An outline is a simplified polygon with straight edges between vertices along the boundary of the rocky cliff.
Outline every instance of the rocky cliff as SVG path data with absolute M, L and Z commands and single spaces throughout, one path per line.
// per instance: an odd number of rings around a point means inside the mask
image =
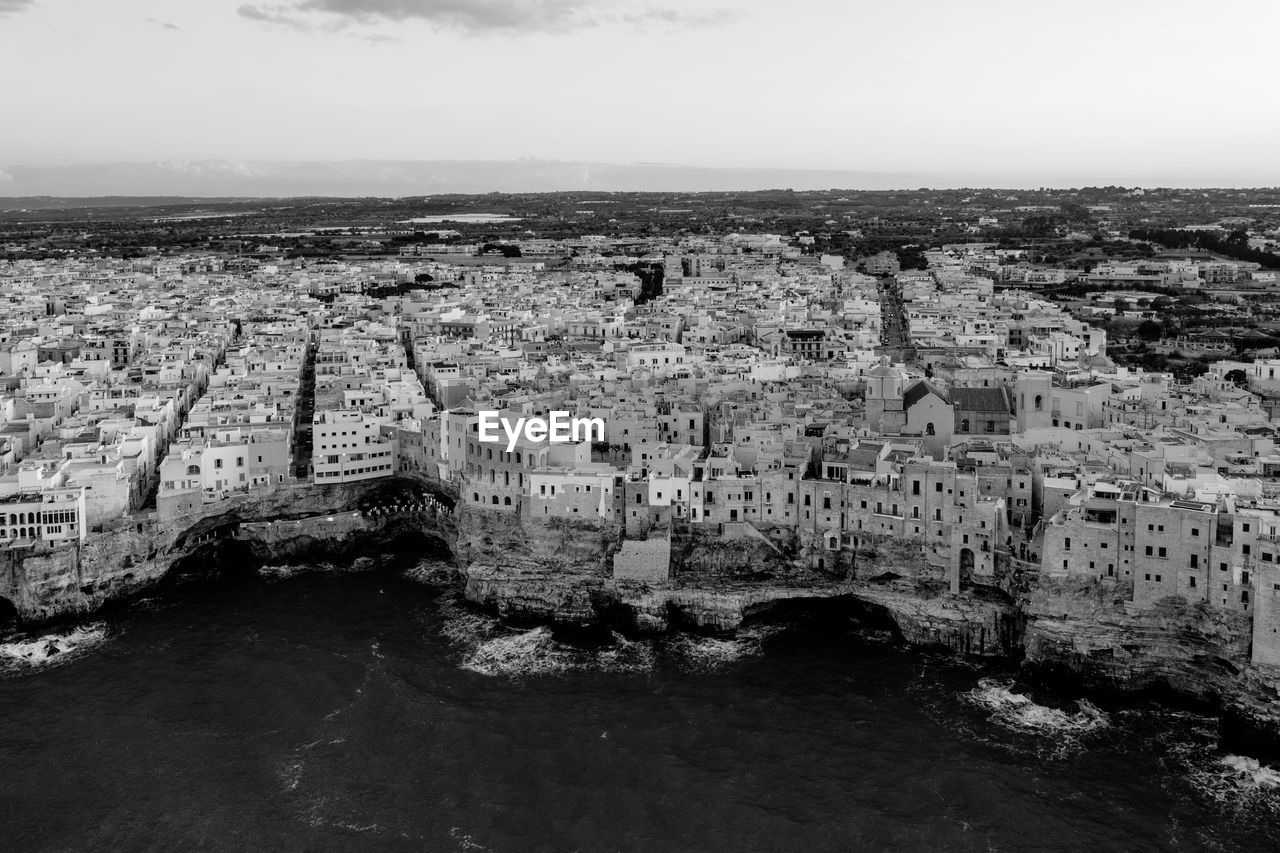
M 27 626 L 94 611 L 107 604 L 136 595 L 163 581 L 226 568 L 228 553 L 251 563 L 280 562 L 296 557 L 339 560 L 353 557 L 406 532 L 421 536 L 424 546 L 448 551 L 456 535 L 452 515 L 440 509 L 452 504 L 447 495 L 433 495 L 416 483 L 375 481 L 368 483 L 333 486 L 297 485 L 266 495 L 242 498 L 208 505 L 204 511 L 177 521 L 163 521 L 153 513 L 119 518 L 88 535 L 85 542 L 6 551 L 0 577 L 0 597 L 11 602 L 21 624 Z
M 1217 609 L 1171 596 L 1146 609 L 1138 609 L 1118 595 L 1115 586 L 1104 581 L 1060 581 L 1044 578 L 1031 584 L 1020 604 L 1026 615 L 1024 669 L 1031 674 L 1066 682 L 1079 688 L 1125 693 L 1152 692 L 1178 695 L 1223 710 L 1223 741 L 1237 750 L 1280 758 L 1280 672 L 1250 664 L 1252 619 L 1245 613 Z
M 944 648 L 961 654 L 1019 660 L 1027 676 L 1089 691 L 1174 694 L 1223 710 L 1223 740 L 1238 750 L 1280 757 L 1280 673 L 1250 665 L 1251 621 L 1247 614 L 1188 604 L 1176 597 L 1139 611 L 1106 582 L 1063 582 L 1033 574 L 1003 577 L 1000 587 L 967 584 L 959 594 L 951 594 L 934 555 L 907 553 L 902 542 L 865 543 L 855 557 L 827 572 L 814 570 L 814 543 L 774 536 L 730 540 L 687 533 L 672 537 L 672 578 L 655 584 L 613 579 L 609 561 L 619 539 L 617 529 L 581 522 L 572 528 L 550 527 L 518 518 L 490 519 L 480 514 L 464 523 L 471 549 L 459 566 L 467 598 L 510 618 L 581 627 L 604 624 L 640 632 L 663 632 L 674 628 L 730 634 L 758 620 L 805 608 L 840 608 L 851 618 L 887 627 L 902 642 L 919 647 Z
M 1081 689 L 1119 692 L 1170 691 L 1223 709 L 1224 741 L 1240 751 L 1280 756 L 1280 673 L 1250 665 L 1250 617 L 1169 599 L 1139 612 L 1106 582 L 1071 583 L 1030 575 L 1008 579 L 1003 588 L 970 585 L 952 595 L 935 558 L 911 553 L 902 542 L 866 543 L 845 561 L 818 562 L 820 544 L 778 531 L 731 537 L 684 531 L 671 537 L 672 575 L 657 582 L 614 579 L 611 562 L 623 539 L 618 526 L 596 521 L 545 521 L 507 513 L 448 511 L 442 503 L 407 499 L 403 480 L 346 487 L 300 486 L 220 506 L 178 523 L 161 523 L 153 516 L 122 518 L 90 536 L 83 546 L 7 553 L 0 570 L 0 591 L 27 624 L 87 612 L 175 578 L 246 565 L 294 561 L 347 562 L 410 536 L 415 548 L 454 552 L 458 580 L 466 598 L 507 618 L 585 628 L 608 626 L 647 634 L 677 629 L 730 634 L 759 621 L 817 609 L 890 633 L 908 645 L 948 649 L 960 654 L 1020 660 L 1027 675 L 1071 683 Z

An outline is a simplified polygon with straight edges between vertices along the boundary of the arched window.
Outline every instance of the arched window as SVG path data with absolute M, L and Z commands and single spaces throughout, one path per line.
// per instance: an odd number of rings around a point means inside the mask
M 935 435 L 935 429 L 934 424 L 931 422 L 926 424 L 925 434 L 931 436 Z
M 187 475 L 200 475 L 201 471 L 200 466 L 195 464 L 187 466 Z
M 498 505 L 499 501 L 498 497 L 496 494 L 492 496 L 492 504 L 494 505 Z
M 476 493 L 473 492 L 473 502 L 479 503 L 480 501 L 480 496 Z
M 1043 405 L 1042 395 L 1036 395 L 1034 398 L 1034 411 L 1042 411 Z
M 513 505 L 512 504 L 511 498 L 508 496 L 504 498 L 504 505 L 509 506 Z

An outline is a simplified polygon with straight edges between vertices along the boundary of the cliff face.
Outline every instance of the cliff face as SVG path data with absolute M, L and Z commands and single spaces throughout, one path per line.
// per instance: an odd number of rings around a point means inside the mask
M 1026 664 L 1031 667 L 1065 672 L 1088 687 L 1122 686 L 1132 690 L 1167 688 L 1189 696 L 1209 700 L 1227 695 L 1247 665 L 1250 653 L 1251 621 L 1246 614 L 1188 604 L 1175 596 L 1141 612 L 1115 596 L 1114 587 L 1098 582 L 1068 583 L 1045 579 L 1029 591 L 1023 606 L 1027 613 Z
M 336 486 L 298 485 L 263 496 L 209 505 L 203 512 L 177 522 L 165 522 L 150 514 L 116 519 L 89 535 L 83 544 L 68 544 L 47 550 L 8 551 L 0 575 L 0 596 L 11 601 L 22 623 L 31 624 L 93 611 L 112 601 L 138 594 L 160 581 L 179 574 L 218 543 L 238 542 L 244 555 L 261 562 L 283 561 L 301 555 L 322 559 L 340 559 L 366 552 L 370 546 L 406 532 L 421 535 L 429 547 L 450 548 L 456 535 L 452 516 L 429 505 L 408 503 L 404 496 L 405 483 L 376 482 Z
M 1171 597 L 1141 611 L 1117 596 L 1114 587 L 1104 582 L 1063 582 L 1044 579 L 1031 586 L 1022 605 L 1027 614 L 1024 666 L 1030 671 L 1074 682 L 1086 688 L 1123 692 L 1167 690 L 1223 709 L 1223 747 L 1280 759 L 1280 670 L 1250 664 L 1252 619 L 1243 613 L 1189 604 L 1179 597 Z
M 731 634 L 750 622 L 805 605 L 844 608 L 850 615 L 871 610 L 908 643 L 983 656 L 1017 656 L 1021 651 L 1021 616 L 1004 596 L 974 593 L 958 596 L 945 595 L 936 570 L 921 559 L 903 565 L 878 562 L 875 552 L 861 553 L 860 575 L 890 578 L 883 581 L 855 579 L 846 568 L 834 573 L 810 569 L 810 554 L 798 539 L 726 530 L 726 536 L 683 532 L 672 540 L 673 580 L 661 584 L 613 579 L 609 561 L 620 540 L 617 528 L 592 522 L 555 523 L 474 512 L 460 522 L 459 546 L 468 550 L 460 565 L 466 598 L 510 618 L 584 627 L 604 623 L 651 634 L 678 628 Z
M 1187 604 L 1176 597 L 1140 612 L 1106 582 L 1061 582 L 1032 575 L 1010 574 L 998 579 L 1003 589 L 971 585 L 958 595 L 949 593 L 938 557 L 900 542 L 869 542 L 838 561 L 825 561 L 825 571 L 814 570 L 822 543 L 784 536 L 712 537 L 686 532 L 672 538 L 672 578 L 662 584 L 613 579 L 608 562 L 619 538 L 617 529 L 585 522 L 559 527 L 480 515 L 462 522 L 469 558 L 460 564 L 467 598 L 509 617 L 581 627 L 605 623 L 643 632 L 661 632 L 677 628 L 727 633 L 794 608 L 844 608 L 851 615 L 873 613 L 905 643 L 970 655 L 1021 660 L 1027 674 L 1068 681 L 1086 689 L 1123 693 L 1162 689 L 1211 704 L 1224 710 L 1224 741 L 1256 754 L 1280 755 L 1280 673 L 1250 665 L 1251 621 L 1246 614 Z
M 345 562 L 410 535 L 418 548 L 454 552 L 465 597 L 508 618 L 579 627 L 607 624 L 646 633 L 680 628 L 726 634 L 794 610 L 823 609 L 888 628 L 905 643 L 971 655 L 1021 659 L 1028 672 L 1070 680 L 1083 687 L 1124 692 L 1165 688 L 1224 709 L 1224 742 L 1253 753 L 1280 756 L 1280 672 L 1249 665 L 1251 636 L 1248 615 L 1188 604 L 1175 597 L 1139 612 L 1105 582 L 1064 583 L 1036 576 L 1004 578 L 1005 591 L 976 585 L 951 595 L 939 560 L 899 542 L 864 542 L 857 553 L 821 562 L 823 544 L 782 532 L 728 531 L 724 537 L 685 531 L 671 539 L 673 576 L 662 583 L 613 579 L 612 558 L 622 542 L 619 527 L 598 521 L 547 521 L 514 515 L 405 505 L 385 482 L 346 487 L 301 486 L 207 511 L 177 524 L 163 524 L 153 516 L 119 519 L 89 537 L 85 544 L 41 552 L 8 552 L 0 566 L 0 593 L 27 623 L 87 612 L 188 571 L 224 570 L 229 549 L 250 565 L 295 560 Z

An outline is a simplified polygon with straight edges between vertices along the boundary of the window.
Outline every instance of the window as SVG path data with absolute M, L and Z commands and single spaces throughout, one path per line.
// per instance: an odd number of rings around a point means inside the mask
M 1158 557 L 1163 558 L 1167 558 L 1167 551 L 1165 547 L 1158 547 Z

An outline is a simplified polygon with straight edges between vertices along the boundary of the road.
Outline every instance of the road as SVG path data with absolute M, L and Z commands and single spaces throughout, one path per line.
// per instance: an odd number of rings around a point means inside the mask
M 897 350 L 903 350 L 909 346 L 908 328 L 899 287 L 896 281 L 889 276 L 880 280 L 878 291 L 882 317 L 882 331 L 881 342 L 884 347 Z

